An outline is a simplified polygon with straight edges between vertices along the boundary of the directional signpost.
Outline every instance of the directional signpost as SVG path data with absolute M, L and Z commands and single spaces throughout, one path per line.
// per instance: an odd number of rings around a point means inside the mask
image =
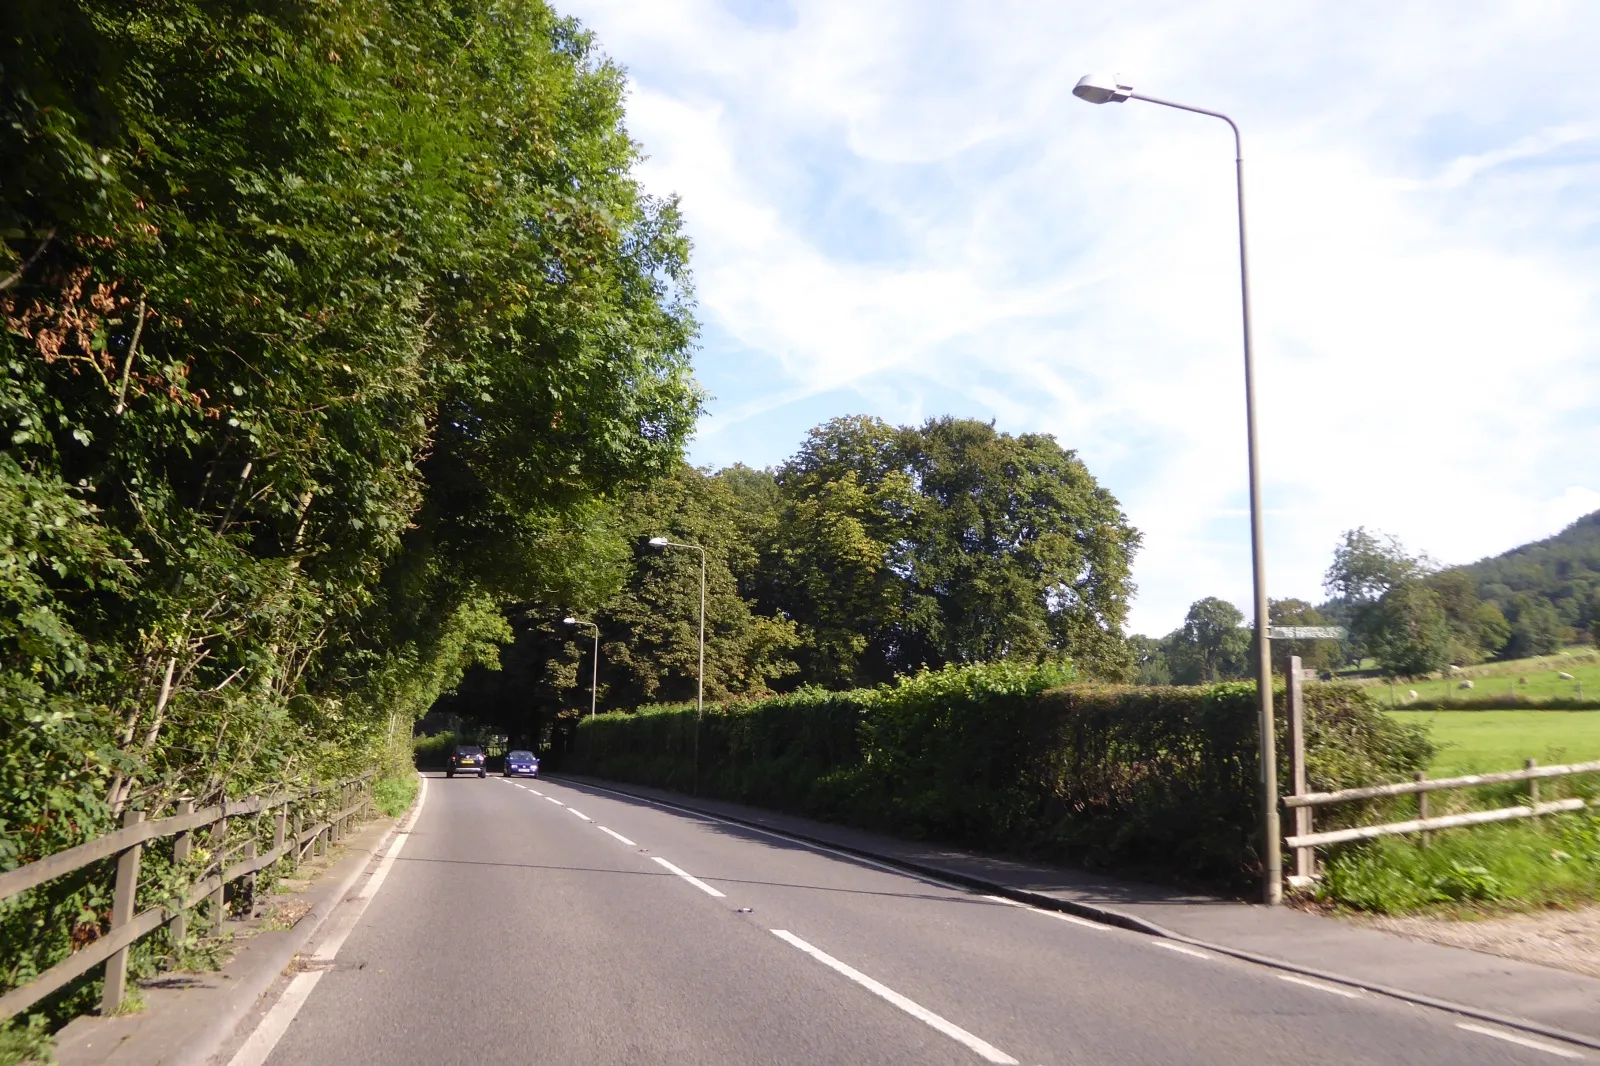
M 1346 627 L 1336 626 L 1269 626 L 1269 635 L 1271 639 L 1294 640 L 1310 640 L 1319 639 L 1344 640 L 1348 634 Z

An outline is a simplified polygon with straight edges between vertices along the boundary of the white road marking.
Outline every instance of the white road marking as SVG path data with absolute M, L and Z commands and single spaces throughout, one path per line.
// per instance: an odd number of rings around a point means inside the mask
M 317 970 L 298 974 L 292 979 L 284 992 L 229 1062 L 229 1066 L 262 1066 L 325 972 Z
M 1457 1028 L 1495 1038 L 1569 1059 L 1581 1059 L 1585 1057 L 1578 1052 L 1567 1048 L 1485 1026 L 1467 1022 L 1457 1023 Z
M 584 787 L 644 802 L 682 815 L 780 839 L 817 852 L 832 855 L 854 863 L 870 866 L 893 874 L 967 894 L 972 890 L 968 887 L 821 844 L 789 834 L 719 817 L 669 803 L 607 788 L 585 782 Z
M 231 1059 L 228 1066 L 262 1066 L 313 991 L 325 971 L 320 969 L 296 974 L 283 993 Z M 429 779 L 421 777 L 417 802 L 406 831 L 396 834 L 383 858 L 361 891 L 348 904 L 340 906 L 339 923 L 324 940 L 312 958 L 318 961 L 331 961 L 387 875 L 421 813 L 426 800 Z
M 634 847 L 638 846 L 635 842 L 620 834 L 604 826 L 597 826 L 601 831 L 606 833 L 627 846 Z
M 1011 1066 L 1017 1066 L 1018 1061 L 985 1041 L 815 947 L 786 930 L 773 929 L 773 934 L 945 1035 L 967 1047 L 989 1062 Z
M 592 822 L 591 818 L 574 808 L 568 807 L 569 812 L 587 822 Z
M 1210 959 L 1214 956 L 1169 940 L 1158 939 L 1153 941 L 1156 945 L 1166 949 L 1202 959 Z
M 726 898 L 724 893 L 695 877 L 663 858 L 653 857 L 654 861 L 713 897 Z
M 1279 979 L 1288 982 L 1351 999 L 1359 999 L 1364 998 L 1359 992 L 1351 989 L 1342 988 L 1290 974 L 1277 974 Z
M 528 790 L 534 794 L 543 797 L 545 794 L 533 788 L 529 787 Z
M 1103 931 L 1109 928 L 1105 924 L 1066 913 L 1037 907 L 1018 901 L 995 895 L 985 895 L 984 898 L 1061 920 L 1069 923 Z
M 544 796 L 548 801 L 553 803 L 559 806 L 566 806 L 562 802 L 550 796 Z

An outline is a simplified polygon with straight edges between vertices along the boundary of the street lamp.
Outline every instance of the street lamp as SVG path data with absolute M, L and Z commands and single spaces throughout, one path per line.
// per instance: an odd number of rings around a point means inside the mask
M 563 623 L 570 626 L 591 626 L 594 631 L 594 640 L 591 694 L 591 719 L 595 716 L 597 699 L 597 676 L 599 656 L 599 647 L 598 643 L 599 629 L 596 623 L 580 620 L 570 616 L 563 619 Z
M 1254 379 L 1241 143 L 1238 125 L 1225 114 L 1140 94 L 1116 77 L 1091 74 L 1080 79 L 1073 90 L 1074 95 L 1095 105 L 1134 99 L 1221 119 L 1228 124 L 1233 133 L 1236 150 L 1236 176 L 1244 352 L 1244 360 L 1255 625 L 1255 647 L 1260 717 L 1260 750 L 1262 786 L 1262 820 L 1264 871 L 1263 897 L 1268 904 L 1281 904 L 1281 872 L 1274 720 L 1264 556 L 1264 543 Z
M 701 559 L 699 630 L 699 661 L 697 677 L 697 725 L 694 742 L 694 781 L 696 792 L 698 787 L 700 733 L 703 725 L 703 693 L 705 641 L 706 585 L 706 556 L 704 548 L 698 545 L 670 541 L 667 537 L 657 536 L 649 539 L 648 544 L 656 549 L 679 548 L 699 551 Z

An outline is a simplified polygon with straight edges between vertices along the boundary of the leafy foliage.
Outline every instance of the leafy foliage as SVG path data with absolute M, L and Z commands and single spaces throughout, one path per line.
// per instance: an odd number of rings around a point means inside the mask
M 206 4 L 197 0 L 20 0 L 0 19 L 0 540 L 0 866 L 10 867 L 97 835 L 128 804 L 156 809 L 185 793 L 202 802 L 395 762 L 411 720 L 511 635 L 501 609 L 528 598 L 598 599 L 617 583 L 584 549 L 611 536 L 605 517 L 618 495 L 673 470 L 700 403 L 687 369 L 693 334 L 686 252 L 675 205 L 644 196 L 631 175 L 639 153 L 622 125 L 623 79 L 581 27 L 535 0 Z M 19 934 L 41 915 L 84 914 L 91 930 L 104 925 L 103 887 L 93 879 L 6 909 L 0 985 L 14 984 L 70 947 Z

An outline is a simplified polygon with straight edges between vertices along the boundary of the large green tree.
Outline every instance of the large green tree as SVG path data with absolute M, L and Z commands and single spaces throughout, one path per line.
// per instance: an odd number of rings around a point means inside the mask
M 7 758 L 2 837 L 62 802 L 59 781 L 110 806 L 187 791 L 202 798 L 369 760 L 394 715 L 416 714 L 508 634 L 501 605 L 531 598 L 597 600 L 618 581 L 586 561 L 605 557 L 607 501 L 672 470 L 700 405 L 686 362 L 693 335 L 684 241 L 673 204 L 644 196 L 631 175 L 638 154 L 622 123 L 623 80 L 583 29 L 537 0 L 330 0 L 320 4 L 18 0 L 0 18 L 0 316 L 4 322 L 0 409 L 7 449 L 0 461 L 0 562 L 18 622 L 0 627 L 0 698 L 7 734 L 33 746 Z

